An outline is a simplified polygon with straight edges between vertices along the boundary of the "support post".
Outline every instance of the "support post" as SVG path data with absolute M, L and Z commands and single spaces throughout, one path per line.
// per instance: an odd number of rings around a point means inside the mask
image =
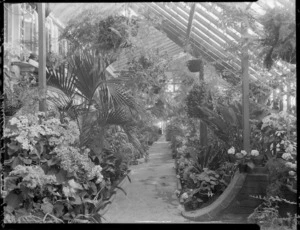
M 202 121 L 200 119 L 200 142 L 201 146 L 203 146 L 207 145 L 207 128 L 206 124 Z M 199 83 L 203 82 L 204 80 L 204 64 L 202 60 L 201 62 L 201 66 L 199 74 Z
M 40 98 L 39 105 L 39 111 L 45 112 L 46 110 L 46 46 L 45 25 L 45 3 L 37 3 L 38 7 L 38 29 L 39 56 L 39 68 L 38 72 L 39 78 L 39 94 Z
M 250 151 L 250 128 L 249 117 L 250 119 L 249 110 L 249 61 L 248 46 L 247 29 L 246 22 L 242 22 L 241 28 L 242 38 L 243 39 L 242 46 L 242 56 L 241 60 L 242 74 L 242 94 L 243 116 L 243 148 L 248 154 Z
M 189 39 L 192 26 L 192 23 L 194 15 L 196 3 L 193 3 L 190 10 L 189 19 L 187 29 L 186 36 L 188 42 Z

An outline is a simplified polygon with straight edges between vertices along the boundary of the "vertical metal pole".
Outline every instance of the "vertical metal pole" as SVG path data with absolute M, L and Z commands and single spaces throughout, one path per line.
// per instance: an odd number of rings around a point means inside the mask
M 38 5 L 38 24 L 39 32 L 38 30 L 39 37 L 38 35 L 39 51 L 39 68 L 38 72 L 39 78 L 39 94 L 40 98 L 39 105 L 39 111 L 41 111 L 45 112 L 46 110 L 46 46 L 45 25 L 45 3 L 37 3 Z
M 249 65 L 248 42 L 248 38 L 246 38 L 247 32 L 247 26 L 244 25 L 245 22 L 242 22 L 241 29 L 243 42 L 242 40 L 242 56 L 241 60 L 242 70 L 242 95 L 243 115 L 243 148 L 246 152 L 250 153 L 250 128 L 249 117 L 250 119 L 249 110 Z

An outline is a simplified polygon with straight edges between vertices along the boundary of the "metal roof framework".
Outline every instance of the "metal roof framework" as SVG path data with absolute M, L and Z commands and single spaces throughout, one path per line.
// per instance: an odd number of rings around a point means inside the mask
M 178 2 L 165 4 L 157 2 L 146 2 L 144 3 L 136 3 L 141 7 L 146 5 L 153 14 L 163 18 L 162 29 L 171 40 L 182 47 L 185 45 L 183 39 L 188 33 L 190 43 L 192 47 L 194 56 L 200 56 L 209 62 L 215 62 L 215 65 L 220 71 L 225 69 L 239 77 L 241 73 L 241 58 L 235 54 L 226 50 L 226 45 L 231 43 L 238 44 L 241 39 L 240 28 L 224 28 L 222 25 L 222 11 L 226 11 L 215 3 L 203 2 L 199 3 L 195 3 L 195 8 L 192 23 L 189 23 L 191 8 L 190 4 L 185 2 Z M 266 80 L 265 76 L 280 76 L 281 73 L 280 69 L 283 65 L 279 60 L 270 71 L 266 71 L 261 65 L 257 65 L 250 61 L 249 73 L 251 80 L 260 80 L 263 84 Z M 256 18 L 270 9 L 269 2 L 261 0 L 251 4 L 250 12 L 253 17 Z M 287 0 L 276 0 L 275 4 L 283 6 L 292 7 L 292 4 Z M 261 34 L 257 34 L 249 28 L 248 33 L 254 35 L 261 36 Z M 256 27 L 262 28 L 262 26 L 257 19 L 255 23 Z M 256 54 L 250 50 L 249 55 L 255 58 Z M 238 3 L 241 4 L 250 4 L 248 3 Z
M 241 72 L 241 60 L 240 56 L 225 49 L 228 44 L 238 44 L 241 40 L 240 28 L 222 27 L 222 14 L 225 10 L 220 3 L 200 2 L 195 3 L 194 13 L 192 18 L 190 18 L 192 3 L 180 2 L 170 2 L 166 4 L 161 2 L 141 2 L 139 3 L 130 3 L 129 6 L 133 11 L 146 6 L 155 15 L 163 19 L 162 30 L 166 35 L 159 34 L 158 32 L 152 31 L 154 35 L 145 43 L 148 48 L 156 48 L 169 54 L 169 56 L 176 55 L 183 51 L 187 35 L 193 51 L 193 56 L 201 56 L 208 62 L 212 62 L 218 71 L 226 70 L 238 78 L 240 78 Z M 249 73 L 251 80 L 258 80 L 266 86 L 269 79 L 265 76 L 280 76 L 282 72 L 282 67 L 286 65 L 279 61 L 275 63 L 273 68 L 269 71 L 263 68 L 262 65 L 258 65 L 250 61 Z M 253 17 L 257 18 L 269 10 L 275 4 L 294 9 L 296 5 L 287 0 L 260 0 L 251 4 L 250 12 Z M 76 4 L 72 7 L 61 3 L 53 4 L 52 10 L 63 20 L 73 18 L 76 10 L 86 7 L 90 4 Z M 116 12 L 112 9 L 119 9 L 125 4 L 117 3 L 94 3 L 93 7 L 99 6 L 99 13 L 103 11 Z M 125 70 L 127 61 L 125 55 L 121 55 L 116 62 L 110 66 L 110 72 L 117 70 Z M 257 19 L 255 23 L 257 28 L 263 28 Z M 250 50 L 249 53 L 250 57 L 255 58 L 256 54 Z M 256 35 L 251 29 L 247 31 L 251 35 Z M 250 3 L 237 3 L 242 6 Z M 67 6 L 68 10 L 64 10 Z

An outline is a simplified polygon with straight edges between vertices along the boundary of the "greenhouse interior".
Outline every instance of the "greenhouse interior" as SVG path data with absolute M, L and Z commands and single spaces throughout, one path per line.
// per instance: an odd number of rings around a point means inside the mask
M 230 223 L 255 225 L 264 230 L 284 230 L 297 229 L 298 214 L 297 175 L 296 84 L 296 0 L 259 0 L 254 2 L 215 2 L 49 3 L 15 3 L 3 2 L 3 84 L 2 109 L 3 113 L 1 158 L 3 211 L 4 224 L 27 223 L 207 223 Z

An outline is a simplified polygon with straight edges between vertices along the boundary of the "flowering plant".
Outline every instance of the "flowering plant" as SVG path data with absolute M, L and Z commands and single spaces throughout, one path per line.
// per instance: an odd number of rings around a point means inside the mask
M 233 155 L 235 157 L 236 161 L 237 164 L 241 166 L 245 165 L 252 169 L 255 167 L 254 161 L 259 155 L 259 151 L 257 150 L 252 150 L 248 153 L 244 150 L 239 151 L 241 152 L 236 152 L 235 148 L 233 147 L 232 147 L 227 151 L 229 155 Z
M 93 216 L 93 221 L 99 217 L 97 211 L 102 205 L 102 200 L 98 198 L 100 192 L 106 185 L 102 172 L 102 167 L 92 162 L 89 155 L 90 151 L 87 147 L 78 148 L 77 141 L 79 137 L 79 131 L 76 123 L 66 118 L 63 122 L 54 117 L 46 117 L 46 113 L 38 113 L 34 115 L 18 116 L 10 119 L 4 132 L 4 136 L 6 144 L 6 152 L 4 164 L 4 193 L 6 206 L 5 211 L 5 221 L 9 221 L 13 213 L 22 211 L 23 216 L 29 213 L 38 213 L 38 215 L 52 215 L 65 221 L 72 220 L 81 215 L 83 211 Z M 16 223 L 19 218 L 16 216 Z M 47 200 L 43 199 L 47 196 Z M 80 207 L 84 207 L 85 211 Z

